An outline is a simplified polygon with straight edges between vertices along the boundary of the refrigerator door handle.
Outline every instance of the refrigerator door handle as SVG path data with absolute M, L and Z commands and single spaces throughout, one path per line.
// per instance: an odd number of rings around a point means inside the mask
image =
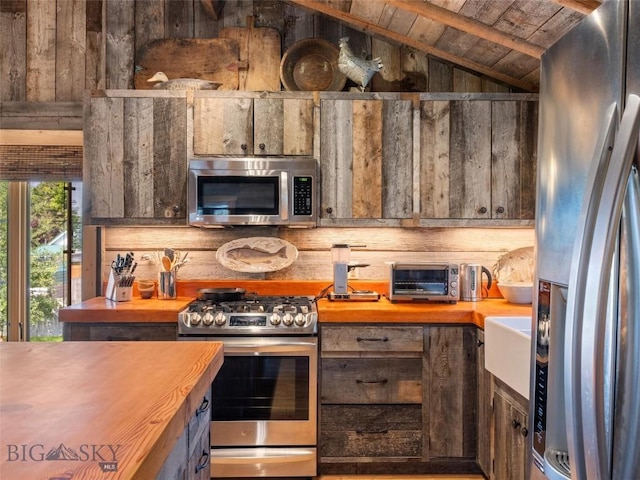
M 584 451 L 582 440 L 583 436 L 581 411 L 582 405 L 581 367 L 580 363 L 581 359 L 583 318 L 581 306 L 586 296 L 586 288 L 585 284 L 593 231 L 605 174 L 610 162 L 612 147 L 615 143 L 618 112 L 616 104 L 612 104 L 606 113 L 604 136 L 598 141 L 597 154 L 594 158 L 594 168 L 587 179 L 585 192 L 598 192 L 584 197 L 579 224 L 580 228 L 576 237 L 572 258 L 565 323 L 564 391 L 565 415 L 567 424 L 568 448 L 572 478 L 585 478 Z M 546 468 L 561 471 L 559 478 L 570 474 L 555 459 L 555 454 L 550 453 L 550 457 L 545 459 Z
M 616 249 L 623 204 L 627 187 L 627 180 L 632 168 L 640 130 L 640 96 L 629 95 L 611 156 L 598 166 L 593 179 L 593 189 L 585 200 L 581 217 L 583 229 L 577 238 L 572 261 L 567 309 L 568 332 L 566 340 L 568 354 L 565 371 L 566 397 L 566 413 L 569 425 L 570 460 L 573 478 L 611 478 L 611 461 L 609 449 L 609 439 L 605 424 L 605 403 L 605 383 L 609 375 L 605 370 L 606 345 L 603 340 L 606 336 L 608 305 L 613 256 Z
M 636 150 L 636 162 L 629 176 L 623 212 L 623 222 L 625 234 L 624 241 L 626 264 L 626 294 L 620 299 L 621 305 L 626 306 L 625 332 L 620 353 L 618 380 L 619 386 L 616 397 L 615 438 L 613 456 L 613 478 L 634 478 L 640 470 L 640 410 L 637 406 L 637 402 L 640 397 L 640 376 L 637 369 L 640 364 L 640 299 L 637 294 L 640 290 L 640 183 L 637 165 L 640 161 L 640 150 Z

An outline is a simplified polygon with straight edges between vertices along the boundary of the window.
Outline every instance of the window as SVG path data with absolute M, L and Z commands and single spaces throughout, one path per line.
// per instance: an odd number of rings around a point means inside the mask
M 81 183 L 53 182 L 0 182 L 0 288 L 0 333 L 4 340 L 62 341 L 62 328 L 58 321 L 58 308 L 81 301 L 80 255 L 81 239 Z

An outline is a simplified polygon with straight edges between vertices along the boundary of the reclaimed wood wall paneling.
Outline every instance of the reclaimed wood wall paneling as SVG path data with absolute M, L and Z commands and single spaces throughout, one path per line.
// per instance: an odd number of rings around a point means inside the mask
M 105 38 L 106 50 L 106 89 L 133 89 L 133 82 L 135 47 L 134 43 L 135 37 L 135 3 L 128 0 L 108 0 L 106 4 L 106 34 Z
M 79 92 L 85 89 L 86 53 L 87 32 L 86 27 L 86 0 L 69 0 L 62 2 L 57 2 L 55 60 L 55 101 L 72 101 L 78 99 Z
M 0 69 L 6 77 L 6 81 L 0 82 L 0 101 L 20 100 L 24 101 L 26 97 L 26 80 L 27 76 L 26 51 L 27 22 L 26 17 L 26 0 L 4 4 L 0 3 L 0 37 L 4 52 L 0 57 Z
M 27 2 L 26 55 L 27 76 L 26 81 L 26 101 L 55 101 L 56 34 L 56 2 Z

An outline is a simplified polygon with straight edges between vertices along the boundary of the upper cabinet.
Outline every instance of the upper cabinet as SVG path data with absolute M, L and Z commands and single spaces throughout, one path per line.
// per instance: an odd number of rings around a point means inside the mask
M 86 95 L 84 105 L 84 163 L 83 174 L 85 207 L 88 214 L 85 220 L 89 224 L 149 225 L 172 224 L 186 224 L 187 127 L 187 105 L 185 92 L 166 91 L 158 92 L 127 90 L 92 91 Z
M 488 219 L 487 225 L 529 224 L 535 216 L 537 117 L 537 96 L 516 94 L 472 94 L 462 98 L 449 95 L 425 95 L 420 101 L 420 139 L 419 143 L 420 187 L 420 216 L 422 222 L 440 219 L 455 220 L 472 225 Z
M 325 226 L 338 225 L 393 225 L 402 220 L 412 218 L 413 164 L 413 113 L 412 102 L 396 95 L 358 94 L 348 96 L 339 94 L 326 94 L 321 96 L 320 157 L 322 181 L 320 224 Z
M 196 92 L 194 99 L 194 154 L 199 155 L 314 155 L 314 103 L 311 93 L 265 93 L 216 91 L 214 92 Z
M 365 94 L 325 93 L 320 95 L 320 159 L 322 175 L 320 226 L 527 226 L 533 224 L 535 205 L 537 120 L 537 94 Z

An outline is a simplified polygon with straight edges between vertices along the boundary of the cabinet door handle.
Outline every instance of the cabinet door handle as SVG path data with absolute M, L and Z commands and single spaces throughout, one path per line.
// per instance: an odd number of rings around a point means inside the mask
M 383 385 L 387 383 L 388 383 L 388 379 L 374 380 L 368 380 L 356 379 L 356 383 L 359 384 L 379 384 Z
M 195 413 L 196 417 L 205 412 L 209 409 L 210 404 L 209 400 L 205 397 L 202 402 L 201 404 L 196 411 Z
M 476 341 L 477 347 L 480 347 L 484 345 L 484 341 L 478 340 Z
M 202 455 L 199 462 L 195 467 L 195 473 L 197 473 L 206 468 L 209 466 L 209 462 L 208 457 L 209 457 L 209 453 L 207 450 L 203 449 Z
M 519 421 L 514 419 L 511 422 L 511 424 L 512 428 L 516 429 L 520 427 L 521 425 Z
M 523 437 L 527 437 L 528 435 L 528 429 L 526 427 L 522 427 L 520 431 L 520 432 Z
M 369 430 L 357 429 L 355 430 L 356 434 L 360 435 L 369 434 L 387 434 L 389 429 L 383 428 L 380 429 Z
M 388 337 L 384 336 L 385 337 L 358 337 L 355 339 L 359 342 L 387 342 L 389 341 Z

